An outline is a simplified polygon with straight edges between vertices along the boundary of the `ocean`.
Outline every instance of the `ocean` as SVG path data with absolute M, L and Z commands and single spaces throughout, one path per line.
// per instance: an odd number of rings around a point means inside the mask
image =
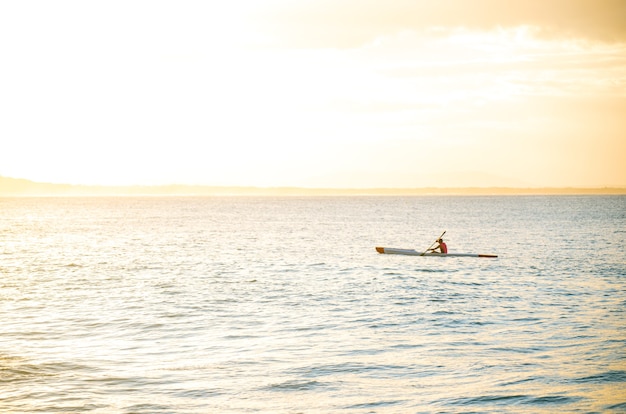
M 571 196 L 129 197 L 0 198 L 0 413 L 483 413 L 626 412 L 626 196 Z M 377 254 L 375 246 L 426 249 L 443 231 L 450 252 L 498 254 L 498 259 L 421 257 Z

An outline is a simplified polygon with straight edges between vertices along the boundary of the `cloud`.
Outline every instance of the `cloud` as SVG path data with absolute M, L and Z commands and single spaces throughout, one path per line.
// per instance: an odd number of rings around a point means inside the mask
M 419 31 L 435 27 L 463 27 L 468 29 L 489 30 L 499 27 L 534 26 L 540 29 L 544 36 L 572 37 L 605 42 L 626 42 L 626 2 L 619 0 L 581 0 L 577 1 L 563 0 L 520 0 L 516 1 L 482 0 L 467 1 L 459 0 L 418 1 L 412 0 L 392 0 L 383 2 L 372 0 L 310 0 L 297 2 L 275 1 L 264 13 L 263 30 L 273 34 L 275 42 L 297 47 L 327 47 L 346 48 L 355 47 L 370 42 L 378 37 L 406 30 Z
M 622 117 L 626 103 L 626 68 L 625 1 L 476 1 L 268 0 L 239 0 L 235 3 L 116 1 L 104 4 L 65 0 L 58 3 L 40 1 L 34 8 L 19 2 L 0 3 L 0 49 L 7 63 L 0 67 L 0 109 L 5 115 L 0 134 L 4 138 L 0 161 L 4 175 L 73 182 L 174 182 L 259 185 L 411 186 L 430 183 L 419 178 L 436 170 L 445 158 L 449 172 L 480 171 L 540 185 L 586 185 L 623 184 L 624 123 Z M 340 185 L 334 175 L 344 177 Z

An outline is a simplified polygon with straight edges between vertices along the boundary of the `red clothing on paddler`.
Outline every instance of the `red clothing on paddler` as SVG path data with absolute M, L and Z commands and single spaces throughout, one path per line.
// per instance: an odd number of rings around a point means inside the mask
M 446 254 L 448 253 L 447 247 L 446 243 L 442 240 L 439 244 L 439 246 L 441 253 Z

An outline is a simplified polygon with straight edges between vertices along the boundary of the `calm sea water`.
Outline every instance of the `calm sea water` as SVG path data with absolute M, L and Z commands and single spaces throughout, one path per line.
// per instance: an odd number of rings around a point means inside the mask
M 251 197 L 91 198 L 0 198 L 0 413 L 64 412 L 117 413 L 235 413 L 258 412 L 297 413 L 459 413 L 626 412 L 626 196 L 593 196 L 255 198 Z M 426 249 L 444 229 L 450 251 L 499 254 L 497 259 L 416 257 L 376 254 L 375 246 Z

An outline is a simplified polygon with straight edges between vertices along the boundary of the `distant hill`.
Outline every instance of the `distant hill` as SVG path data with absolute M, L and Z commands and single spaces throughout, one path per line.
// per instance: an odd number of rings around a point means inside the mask
M 174 185 L 152 186 L 95 186 L 33 182 L 29 180 L 5 177 L 0 176 L 0 196 L 9 197 L 32 196 L 142 196 L 155 195 L 226 196 L 230 195 L 271 196 L 289 195 L 294 196 L 355 195 L 520 195 L 543 194 L 626 194 L 626 188 L 524 188 L 502 187 L 450 187 L 442 188 L 436 187 L 414 188 L 373 188 L 351 189 L 316 188 L 282 187 L 230 187 L 208 186 Z
M 175 185 L 153 186 L 98 186 L 63 184 L 47 183 L 36 182 L 24 179 L 9 178 L 0 176 L 0 196 L 104 196 L 127 195 L 218 195 L 255 193 L 261 190 L 253 187 L 222 187 Z

